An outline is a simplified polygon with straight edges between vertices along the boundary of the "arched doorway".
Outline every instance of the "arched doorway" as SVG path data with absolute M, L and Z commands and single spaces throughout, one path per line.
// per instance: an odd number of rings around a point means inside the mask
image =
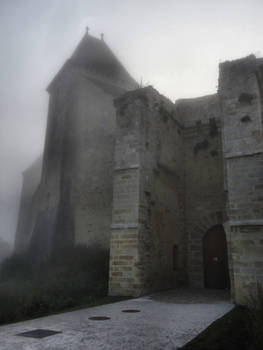
M 203 239 L 204 275 L 204 284 L 206 288 L 223 289 L 229 289 L 230 285 L 228 265 L 227 246 L 226 240 L 226 236 L 222 225 L 217 225 L 208 230 Z

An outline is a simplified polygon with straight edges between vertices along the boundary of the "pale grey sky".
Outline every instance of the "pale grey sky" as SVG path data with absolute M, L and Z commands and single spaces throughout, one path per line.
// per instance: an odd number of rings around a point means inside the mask
M 259 0 L 198 0 L 67 0 L 0 0 L 0 137 L 0 236 L 12 242 L 14 237 L 22 175 L 22 171 L 29 166 L 42 150 L 45 131 L 48 97 L 45 89 L 56 72 L 72 52 L 85 32 L 85 27 L 89 25 L 91 35 L 99 36 L 102 31 L 105 35 L 104 39 L 138 82 L 143 79 L 144 84 L 151 84 L 163 94 L 174 100 L 178 98 L 199 96 L 216 92 L 219 61 L 238 58 L 253 53 L 261 55 L 263 49 L 262 36 L 263 1 Z

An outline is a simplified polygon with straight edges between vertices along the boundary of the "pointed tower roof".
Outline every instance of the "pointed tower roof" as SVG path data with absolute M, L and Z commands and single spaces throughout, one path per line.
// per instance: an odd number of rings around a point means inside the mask
M 117 84 L 126 89 L 135 89 L 138 85 L 107 45 L 104 40 L 104 35 L 102 34 L 100 39 L 90 36 L 87 29 L 87 31 L 69 60 L 64 65 L 60 71 L 50 84 L 48 91 L 52 88 L 63 72 L 68 66 L 81 68 L 100 77 L 111 81 L 116 84 Z

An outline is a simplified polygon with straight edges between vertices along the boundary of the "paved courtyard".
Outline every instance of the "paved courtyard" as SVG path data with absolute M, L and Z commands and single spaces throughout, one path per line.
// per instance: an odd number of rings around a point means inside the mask
M 140 350 L 144 349 L 149 350 L 171 350 L 183 345 L 194 337 L 214 321 L 222 316 L 234 307 L 229 300 L 229 294 L 225 291 L 177 289 L 178 290 L 154 294 L 149 296 L 81 310 L 41 318 L 0 327 L 0 350 L 31 350 L 35 349 L 62 350 L 69 350 L 73 349 L 80 350 Z M 33 338 L 16 334 L 37 330 L 36 335 L 44 338 Z M 58 333 L 44 337 L 46 334 L 44 330 L 58 331 Z M 132 312 L 122 312 L 127 310 Z M 105 320 L 99 319 L 105 317 Z

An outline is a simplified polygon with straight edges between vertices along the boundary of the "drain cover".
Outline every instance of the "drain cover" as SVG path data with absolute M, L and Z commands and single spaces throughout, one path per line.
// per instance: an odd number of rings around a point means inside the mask
M 105 320 L 109 320 L 110 318 L 111 317 L 101 316 L 96 316 L 88 318 L 91 320 L 99 320 L 100 321 Z
M 125 310 L 122 310 L 122 312 L 127 313 L 136 313 L 141 312 L 141 310 L 135 309 L 129 309 Z
M 35 329 L 37 330 L 29 331 L 17 334 L 17 336 L 21 336 L 26 337 L 35 338 L 39 339 L 54 335 L 63 332 L 50 330 L 44 329 Z

